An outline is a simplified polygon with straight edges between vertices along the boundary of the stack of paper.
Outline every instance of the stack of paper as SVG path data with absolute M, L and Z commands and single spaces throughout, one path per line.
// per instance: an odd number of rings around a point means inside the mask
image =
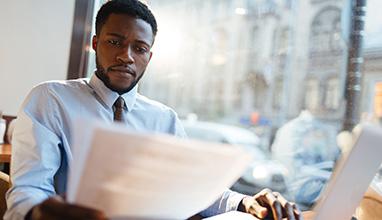
M 102 210 L 109 218 L 123 218 L 127 217 L 140 218 L 169 219 L 185 219 L 203 210 L 213 203 L 221 194 L 225 190 L 237 180 L 251 161 L 251 157 L 241 148 L 222 144 L 215 144 L 189 140 L 179 139 L 171 136 L 155 134 L 140 134 L 132 132 L 119 125 L 96 124 L 89 129 L 78 129 L 82 131 L 75 139 L 73 149 L 73 159 L 69 175 L 68 190 L 67 194 L 69 202 L 80 204 Z

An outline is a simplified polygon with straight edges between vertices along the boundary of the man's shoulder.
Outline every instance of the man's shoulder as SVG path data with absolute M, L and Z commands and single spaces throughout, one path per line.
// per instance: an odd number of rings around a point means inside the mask
M 166 105 L 160 102 L 149 98 L 143 95 L 139 94 L 137 94 L 136 105 L 136 107 L 140 109 L 140 110 L 144 109 L 149 111 L 158 112 L 175 113 L 173 109 Z
M 183 127 L 181 124 L 177 114 L 172 108 L 164 104 L 139 94 L 137 94 L 136 103 L 134 106 L 134 112 L 141 116 L 140 118 L 145 120 L 144 124 L 151 130 L 159 131 L 165 133 L 178 136 L 179 137 L 186 137 L 186 135 Z
M 51 88 L 58 87 L 69 87 L 85 85 L 87 84 L 88 80 L 87 78 L 79 78 L 81 79 L 63 80 L 51 80 L 42 82 L 36 85 L 35 87 Z
M 38 84 L 32 88 L 32 93 L 35 92 L 41 92 L 46 91 L 44 92 L 50 91 L 48 92 L 61 91 L 59 92 L 72 89 L 80 88 L 86 85 L 89 79 L 83 78 L 80 79 L 68 80 L 51 80 L 42 82 Z

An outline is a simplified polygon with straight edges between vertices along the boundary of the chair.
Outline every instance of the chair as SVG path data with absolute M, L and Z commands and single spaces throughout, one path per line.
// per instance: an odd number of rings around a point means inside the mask
M 6 123 L 6 130 L 5 134 L 3 138 L 4 138 L 4 143 L 10 143 L 10 140 L 11 132 L 13 132 L 13 130 L 9 132 L 8 129 L 11 128 L 13 129 L 13 126 L 10 127 L 11 122 L 15 119 L 16 119 L 16 116 L 7 115 L 3 115 L 3 119 L 5 119 Z
M 0 171 L 0 213 L 1 219 L 2 219 L 7 208 L 5 196 L 7 191 L 10 187 L 10 180 L 9 175 L 5 174 L 5 173 Z

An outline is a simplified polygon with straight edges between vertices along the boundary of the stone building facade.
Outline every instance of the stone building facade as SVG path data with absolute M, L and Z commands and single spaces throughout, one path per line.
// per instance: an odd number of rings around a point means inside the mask
M 222 121 L 235 124 L 256 113 L 276 127 L 295 117 L 304 109 L 308 109 L 319 118 L 340 126 L 344 111 L 344 102 L 343 95 L 345 80 L 347 50 L 342 28 L 346 25 L 344 13 L 345 0 L 179 0 L 175 1 L 167 0 L 155 1 L 148 1 L 158 17 L 159 27 L 158 39 L 154 48 L 154 57 L 143 84 L 140 89 L 145 95 L 159 100 L 175 108 L 181 116 L 190 113 L 196 113 L 201 119 Z M 366 49 L 365 69 L 367 73 L 364 82 L 366 87 L 381 81 L 382 72 L 380 64 L 381 50 Z M 362 108 L 367 111 L 371 108 L 368 99 L 370 91 L 363 94 Z

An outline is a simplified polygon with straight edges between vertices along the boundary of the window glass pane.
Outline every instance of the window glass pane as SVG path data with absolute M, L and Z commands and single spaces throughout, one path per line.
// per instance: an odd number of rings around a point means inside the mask
M 95 52 L 92 48 L 89 48 L 88 51 L 88 67 L 86 68 L 87 72 L 87 76 L 89 76 L 93 73 L 96 68 L 96 64 L 95 59 L 96 59 Z M 94 36 L 95 34 L 95 22 L 96 14 L 101 5 L 105 3 L 108 0 L 96 0 L 94 3 L 94 8 L 92 25 L 91 34 L 90 36 Z M 93 46 L 92 45 L 91 40 L 92 42 L 92 38 L 91 38 L 87 40 L 89 41 L 89 47 Z
M 344 119 L 347 57 L 350 16 L 347 1 L 305 0 L 147 0 L 157 18 L 159 29 L 153 49 L 153 56 L 139 88 L 140 93 L 174 108 L 184 123 L 188 135 L 192 138 L 242 145 L 258 159 L 233 187 L 235 190 L 252 194 L 265 187 L 284 193 L 289 199 L 298 203 L 305 209 L 313 205 L 331 173 L 334 163 L 340 154 L 340 148 L 337 144 L 336 137 L 341 130 Z M 361 104 L 351 108 L 359 108 L 362 113 L 361 119 L 380 123 L 382 116 L 382 30 L 381 0 L 368 0 L 365 36 L 363 74 Z M 317 177 L 312 170 L 322 171 L 325 175 Z

